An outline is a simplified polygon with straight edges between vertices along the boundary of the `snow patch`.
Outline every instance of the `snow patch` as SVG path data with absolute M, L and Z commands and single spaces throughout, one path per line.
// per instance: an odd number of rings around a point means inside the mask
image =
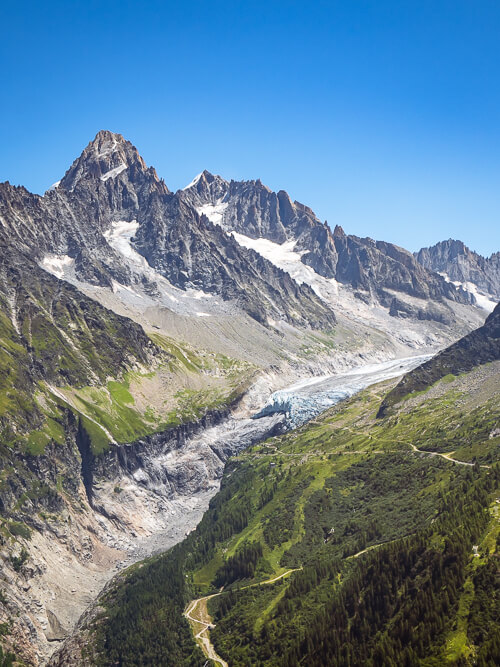
M 196 209 L 199 215 L 203 214 L 213 223 L 217 225 L 222 226 L 223 216 L 224 212 L 228 206 L 228 203 L 223 203 L 219 201 L 215 204 L 207 204 L 200 207 Z
M 280 244 L 274 242 L 264 238 L 254 239 L 233 231 L 231 233 L 240 246 L 254 250 L 279 268 L 285 271 L 299 284 L 305 283 L 311 287 L 319 297 L 325 299 L 338 294 L 338 285 L 335 279 L 328 279 L 318 274 L 310 267 L 302 263 L 301 258 L 306 251 L 295 252 L 296 240 L 290 240 Z
M 70 269 L 74 266 L 75 260 L 67 255 L 62 255 L 48 254 L 42 259 L 41 264 L 42 268 L 56 277 L 63 280 L 68 274 Z
M 143 270 L 149 267 L 144 257 L 135 251 L 131 245 L 131 241 L 137 230 L 140 224 L 135 220 L 130 221 L 119 221 L 113 222 L 110 228 L 104 232 L 103 236 L 112 247 L 130 261 L 132 261 L 135 267 Z
M 127 165 L 123 163 L 120 164 L 120 165 L 110 170 L 101 176 L 100 179 L 101 181 L 106 182 L 108 179 L 116 177 L 118 175 L 126 169 L 127 169 Z
M 138 298 L 149 305 L 159 301 L 165 303 L 167 299 L 170 307 L 181 303 L 180 298 L 185 302 L 178 311 L 184 314 L 200 316 L 198 309 L 200 300 L 206 301 L 213 300 L 213 296 L 198 289 L 188 289 L 184 291 L 173 287 L 170 282 L 149 265 L 146 259 L 135 250 L 132 244 L 132 239 L 136 234 L 139 224 L 135 219 L 131 221 L 116 221 L 112 223 L 110 228 L 104 232 L 104 236 L 110 246 L 122 256 L 133 273 L 140 278 L 145 277 L 150 281 L 155 283 L 159 291 L 159 296 L 153 299 L 149 296 L 142 294 L 136 285 L 136 289 L 113 282 L 113 292 L 119 295 L 122 300 L 127 301 L 133 298 L 134 303 Z M 202 312 L 201 317 L 210 315 Z M 209 304 L 203 303 L 205 307 Z
M 437 272 L 449 283 L 455 285 L 457 291 L 460 287 L 474 296 L 478 306 L 488 312 L 492 312 L 497 304 L 497 301 L 490 296 L 479 292 L 476 284 L 468 281 L 464 282 L 456 281 L 452 281 L 446 272 Z

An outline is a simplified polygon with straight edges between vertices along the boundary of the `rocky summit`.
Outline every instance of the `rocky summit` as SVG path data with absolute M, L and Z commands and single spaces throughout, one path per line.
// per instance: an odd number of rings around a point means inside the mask
M 483 295 L 490 295 L 494 298 L 500 299 L 500 254 L 497 252 L 486 258 L 471 250 L 461 241 L 449 239 L 427 248 L 423 248 L 414 255 L 421 265 L 430 270 L 439 273 L 447 280 L 460 287 L 469 285 L 472 289 L 476 288 Z
M 58 183 L 41 197 L 28 193 L 25 189 L 3 184 L 0 191 L 0 215 L 3 222 L 2 234 L 7 242 L 15 242 L 20 251 L 32 253 L 40 260 L 49 253 L 60 256 L 73 265 L 76 278 L 83 282 L 101 286 L 111 286 L 114 281 L 126 287 L 139 280 L 150 292 L 158 287 L 143 274 L 138 276 L 109 241 L 118 225 L 127 223 L 130 236 L 136 235 L 133 247 L 157 273 L 169 280 L 172 285 L 183 288 L 190 287 L 217 294 L 227 300 L 233 300 L 259 322 L 266 322 L 269 317 L 316 327 L 334 326 L 335 318 L 333 311 L 318 299 L 308 286 L 299 286 L 275 267 L 251 251 L 243 248 L 231 237 L 202 217 L 180 197 L 171 193 L 152 167 L 148 169 L 134 146 L 119 135 L 104 131 L 98 133 Z

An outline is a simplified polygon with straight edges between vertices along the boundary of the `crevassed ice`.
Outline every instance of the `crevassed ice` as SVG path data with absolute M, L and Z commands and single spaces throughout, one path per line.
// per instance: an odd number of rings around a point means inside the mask
M 419 355 L 378 363 L 361 366 L 345 373 L 304 380 L 284 389 L 273 393 L 268 400 L 265 406 L 253 418 L 258 419 L 264 416 L 280 413 L 285 415 L 288 426 L 296 427 L 315 417 L 326 409 L 351 396 L 372 384 L 400 376 L 430 359 L 432 355 Z

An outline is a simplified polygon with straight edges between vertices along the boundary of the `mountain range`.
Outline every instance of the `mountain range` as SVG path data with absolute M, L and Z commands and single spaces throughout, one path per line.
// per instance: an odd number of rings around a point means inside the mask
M 7 182 L 0 184 L 0 553 L 0 643 L 29 665 L 45 664 L 77 624 L 78 618 L 115 573 L 136 561 L 174 545 L 195 528 L 218 488 L 228 460 L 269 437 L 276 437 L 287 428 L 279 414 L 253 420 L 276 389 L 365 365 L 445 350 L 386 392 L 379 418 L 391 420 L 407 397 L 450 374 L 468 373 L 498 359 L 498 306 L 490 316 L 500 295 L 498 253 L 486 260 L 454 240 L 412 253 L 389 242 L 361 238 L 330 227 L 284 191 L 273 192 L 259 181 L 227 181 L 204 170 L 184 189 L 173 192 L 122 135 L 101 130 L 57 183 L 41 196 Z M 180 632 L 191 647 L 187 624 Z M 269 567 L 275 573 L 276 558 Z

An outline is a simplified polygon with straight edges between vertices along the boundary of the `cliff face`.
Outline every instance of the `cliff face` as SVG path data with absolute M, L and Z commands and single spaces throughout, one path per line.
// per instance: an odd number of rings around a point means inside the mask
M 170 192 L 153 168 L 147 168 L 136 149 L 120 136 L 103 130 L 85 149 L 58 184 L 41 197 L 7 184 L 0 185 L 0 215 L 3 225 L 0 235 L 4 242 L 41 260 L 51 254 L 72 265 L 76 278 L 84 283 L 112 287 L 115 282 L 128 287 L 138 281 L 154 293 L 158 285 L 129 261 L 109 241 L 119 223 L 129 223 L 136 235 L 131 248 L 142 255 L 153 269 L 175 286 L 196 288 L 233 302 L 264 325 L 270 317 L 305 326 L 328 328 L 335 324 L 334 312 L 306 286 L 299 286 L 281 271 L 258 255 L 241 247 L 219 227 L 204 219 L 181 197 Z

